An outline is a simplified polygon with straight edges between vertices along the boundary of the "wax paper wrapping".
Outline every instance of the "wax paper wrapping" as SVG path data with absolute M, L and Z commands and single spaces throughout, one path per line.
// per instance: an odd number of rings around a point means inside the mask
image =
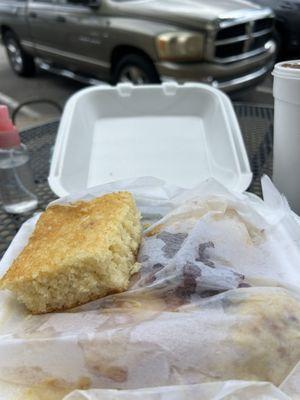
M 285 200 L 265 177 L 263 184 L 266 203 L 251 194 L 231 193 L 215 181 L 207 181 L 192 190 L 171 187 L 156 179 L 145 178 L 136 181 L 118 182 L 92 189 L 88 192 L 55 201 L 64 204 L 79 199 L 87 199 L 107 192 L 126 189 L 134 194 L 146 228 L 139 255 L 141 270 L 132 280 L 129 290 L 125 293 L 104 298 L 68 312 L 31 317 L 9 292 L 0 292 L 0 398 L 42 398 L 42 393 L 50 392 L 57 399 L 77 388 L 85 390 L 72 393 L 68 398 L 106 399 L 130 396 L 138 398 L 184 399 L 192 395 L 201 398 L 260 398 L 297 399 L 300 395 L 299 363 L 300 358 L 299 249 L 300 231 L 297 217 L 290 210 Z M 38 215 L 24 224 L 0 264 L 2 274 L 26 243 L 38 219 Z M 161 387 L 144 394 L 139 388 Z M 108 389 L 123 389 L 125 392 L 113 392 Z
M 96 389 L 84 390 L 76 390 L 65 396 L 63 400 L 192 400 L 265 400 L 292 400 L 284 392 L 273 385 L 266 382 L 234 381 L 221 382 L 189 385 L 181 385 L 131 390 Z M 5 389 L 3 388 L 1 399 L 36 400 L 55 400 L 60 399 L 64 389 L 55 388 L 49 391 L 49 386 L 43 386 L 26 389 L 6 384 Z
M 224 382 L 178 386 L 154 388 L 122 391 L 110 390 L 100 390 L 76 391 L 66 397 L 66 400 L 139 400 L 203 400 L 208 400 L 212 399 L 219 400 L 234 400 L 238 399 L 247 400 L 288 400 L 289 398 L 281 391 L 273 385 L 263 382 L 257 383 L 241 381 L 228 381 Z

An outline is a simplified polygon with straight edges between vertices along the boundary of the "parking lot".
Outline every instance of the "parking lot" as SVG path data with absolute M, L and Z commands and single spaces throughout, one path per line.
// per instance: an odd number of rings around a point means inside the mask
M 12 111 L 20 104 L 32 100 L 50 100 L 56 103 L 62 107 L 71 95 L 84 87 L 84 85 L 76 81 L 39 70 L 34 78 L 22 78 L 14 74 L 8 63 L 4 48 L 0 45 L 0 103 L 8 105 Z M 16 118 L 16 125 L 21 129 L 59 118 L 60 113 L 58 109 L 53 105 L 41 103 L 37 104 L 27 105 L 21 109 Z M 239 101 L 258 104 L 273 104 L 272 89 L 272 80 L 270 75 L 267 79 L 255 88 L 250 89 L 242 93 L 237 93 L 231 96 L 234 101 Z

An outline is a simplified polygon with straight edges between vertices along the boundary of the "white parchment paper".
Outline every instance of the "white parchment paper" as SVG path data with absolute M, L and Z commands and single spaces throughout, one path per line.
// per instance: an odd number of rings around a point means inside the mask
M 132 280 L 129 290 L 125 293 L 104 298 L 68 312 L 31 317 L 9 292 L 0 291 L 0 399 L 43 398 L 61 399 L 66 395 L 68 400 L 87 399 L 205 399 L 300 399 L 300 375 L 298 363 L 300 359 L 300 231 L 298 219 L 290 210 L 286 201 L 266 177 L 262 180 L 265 202 L 251 194 L 231 193 L 216 181 L 207 181 L 190 191 L 170 186 L 155 178 L 142 178 L 134 181 L 118 182 L 94 188 L 90 191 L 54 201 L 63 205 L 81 199 L 86 200 L 105 193 L 121 190 L 132 192 L 142 213 L 145 231 L 139 255 L 142 269 Z M 0 276 L 6 271 L 27 242 L 39 216 L 37 215 L 23 225 L 0 263 Z

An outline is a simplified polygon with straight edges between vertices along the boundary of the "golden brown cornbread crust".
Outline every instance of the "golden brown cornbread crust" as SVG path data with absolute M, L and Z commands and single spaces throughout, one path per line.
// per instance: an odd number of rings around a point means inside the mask
M 103 296 L 109 293 L 121 291 L 127 288 L 130 276 L 136 271 L 135 260 L 140 240 L 141 231 L 138 212 L 132 195 L 127 192 L 111 193 L 89 201 L 80 201 L 67 205 L 52 205 L 41 216 L 27 245 L 14 262 L 0 283 L 2 288 L 6 288 L 14 291 L 33 313 L 69 308 Z M 40 306 L 29 301 L 25 292 L 30 290 L 32 295 L 39 296 L 41 286 L 49 286 L 47 297 L 47 302 Z M 67 290 L 79 291 L 83 296 L 71 296 L 60 302 L 50 298 L 65 290 L 61 279 L 66 279 L 65 285 L 71 286 Z M 91 290 L 87 290 L 90 284 Z

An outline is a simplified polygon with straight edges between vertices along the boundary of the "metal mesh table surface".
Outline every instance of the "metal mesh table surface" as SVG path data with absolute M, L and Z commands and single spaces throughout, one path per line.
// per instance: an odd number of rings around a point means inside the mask
M 261 195 L 260 177 L 264 174 L 272 175 L 272 158 L 273 136 L 273 108 L 265 106 L 257 106 L 237 103 L 234 105 L 243 135 L 253 175 L 253 179 L 249 191 Z M 44 210 L 48 203 L 57 197 L 51 190 L 48 184 L 47 178 L 49 172 L 51 151 L 55 141 L 59 121 L 56 121 L 26 130 L 21 133 L 21 139 L 28 147 L 31 158 L 31 163 L 36 185 L 36 191 L 39 201 L 39 208 L 33 212 Z M 23 222 L 31 216 L 32 212 L 21 215 L 14 215 L 5 213 L 0 202 L 0 256 L 1 258 L 16 233 Z

